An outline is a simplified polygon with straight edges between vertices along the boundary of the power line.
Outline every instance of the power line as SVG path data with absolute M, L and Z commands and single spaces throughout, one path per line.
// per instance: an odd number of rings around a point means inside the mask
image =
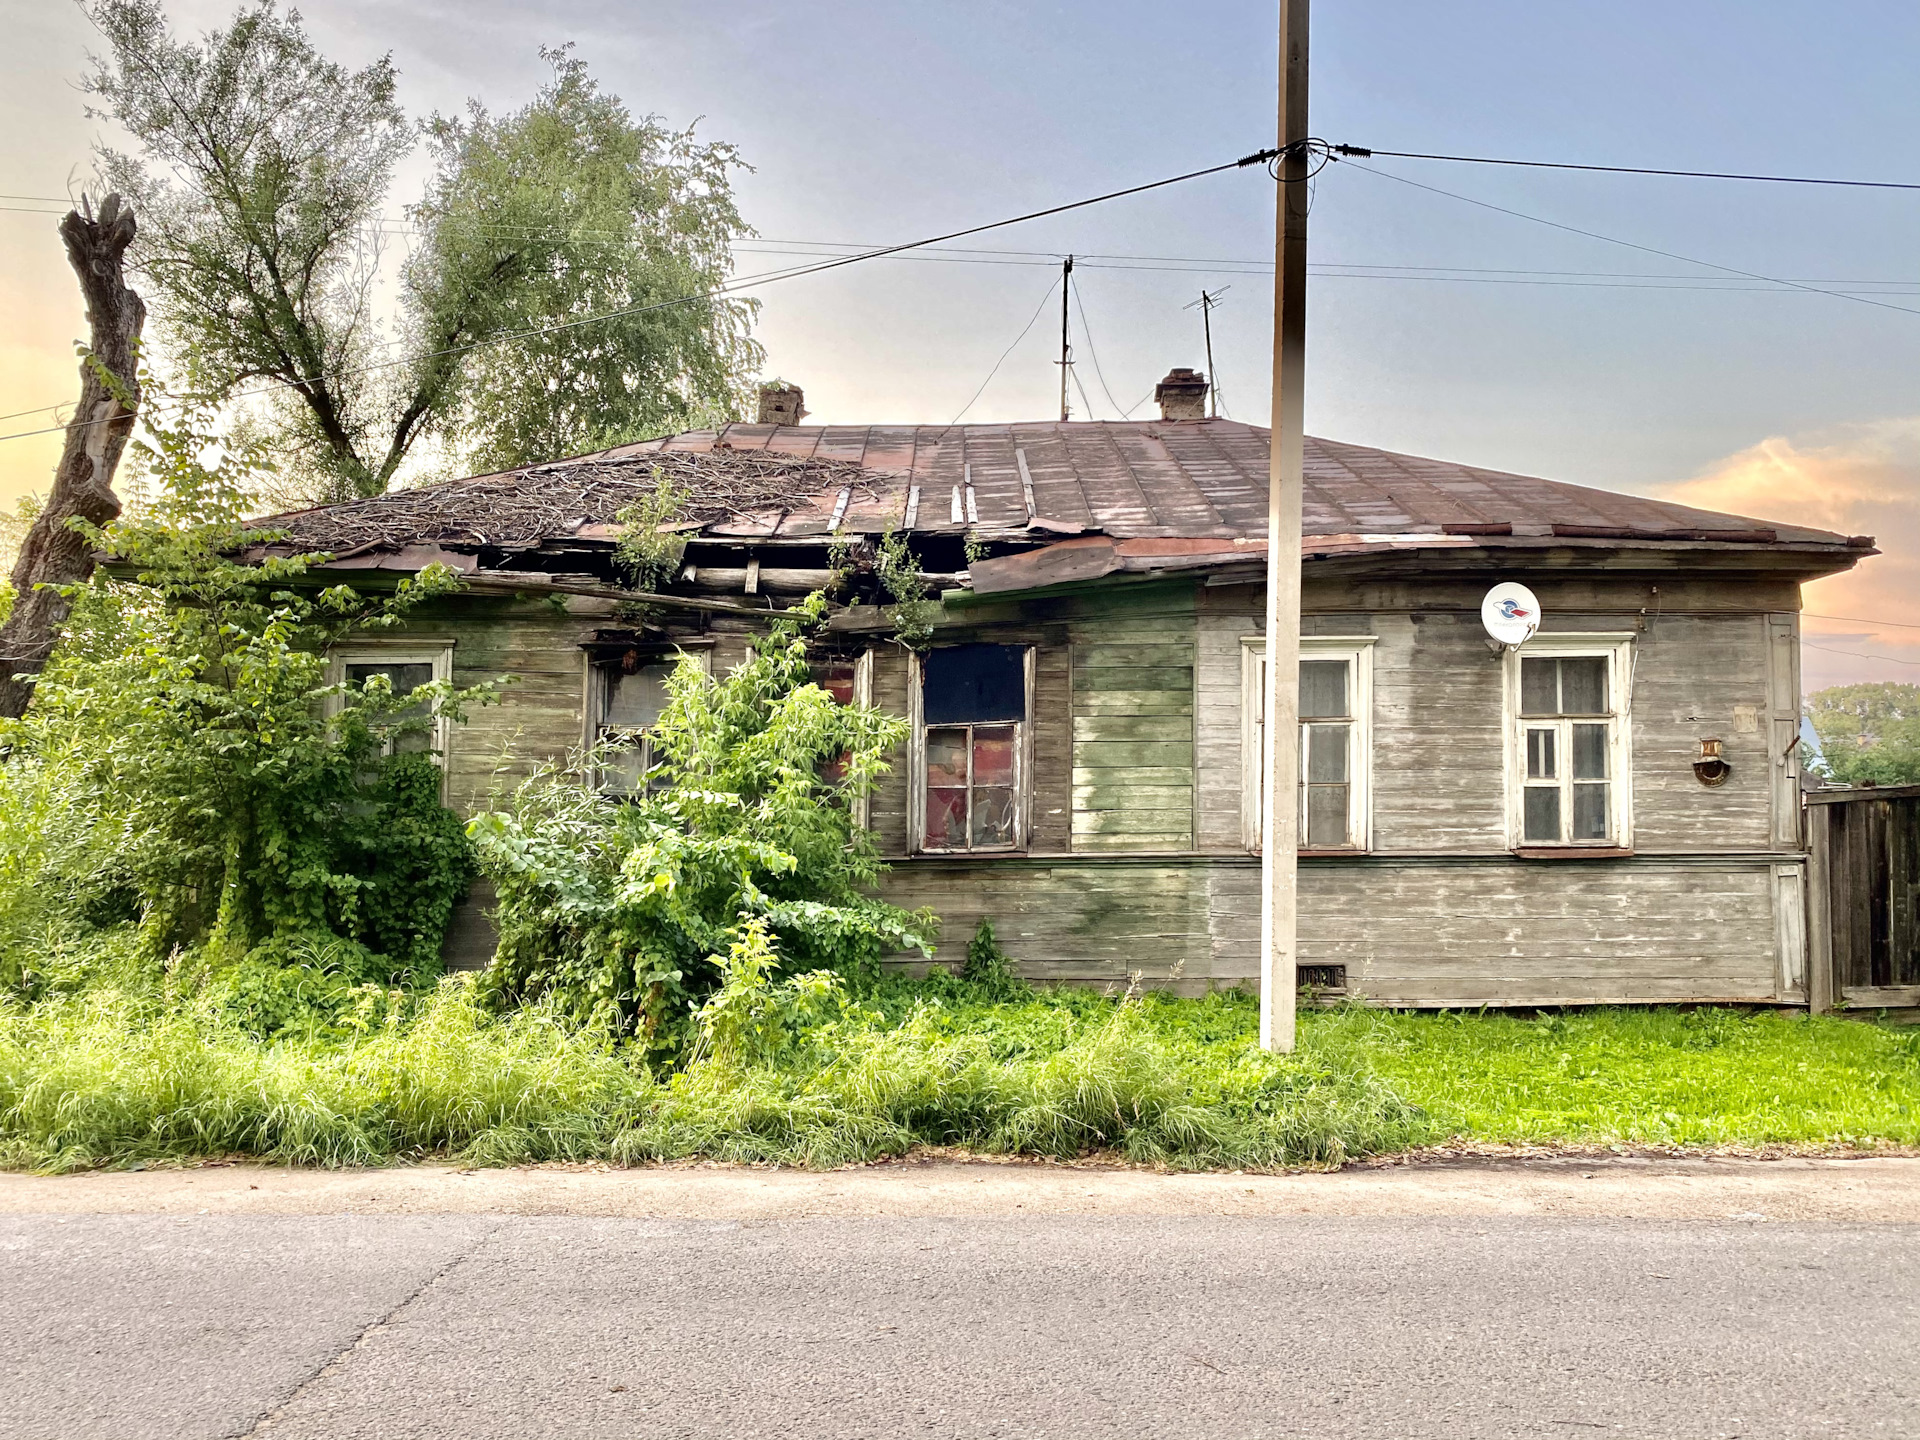
M 1099 384 L 1109 403 L 1122 419 L 1130 418 L 1130 412 L 1123 411 L 1114 399 L 1101 367 L 1086 315 L 1080 286 L 1073 282 L 1073 298 L 1081 320 L 1082 329 Z M 1088 406 L 1089 415 L 1092 408 L 1089 401 Z
M 1800 643 L 1806 647 L 1829 653 L 1890 663 L 1914 666 L 1920 666 L 1920 660 L 1911 660 L 1839 649 L 1821 645 L 1803 638 Z
M 1910 314 L 1920 315 L 1920 309 L 1889 304 L 1885 301 L 1844 291 L 1819 288 L 1743 270 L 1594 232 L 1424 184 L 1389 172 L 1346 161 L 1360 171 L 1472 205 L 1570 233 L 1666 258 L 1719 271 L 1744 278 Z
M 1055 288 L 1061 283 L 1061 277 L 1056 277 L 1050 283 L 1029 320 L 1012 342 L 1000 356 L 967 403 L 949 424 L 957 424 L 978 400 L 1007 359 L 1031 330 L 1045 309 Z
M 886 246 L 824 260 L 819 263 L 749 276 L 697 294 L 622 308 L 575 320 L 510 332 L 431 352 L 342 371 L 340 378 L 467 352 L 490 345 L 551 334 L 617 318 L 721 298 L 752 286 L 810 275 L 1064 213 L 1233 170 L 1265 163 L 1279 152 L 1265 149 L 1232 161 L 983 224 L 972 226 L 916 241 Z M 0 435 L 0 441 L 71 429 L 71 425 Z M 227 399 L 285 388 L 284 381 Z M 324 381 L 326 376 L 309 376 L 297 384 Z
M 1868 619 L 1864 617 L 1848 617 L 1819 614 L 1812 612 L 1802 612 L 1802 618 L 1813 618 L 1834 621 L 1864 624 L 1876 627 L 1893 628 L 1920 629 L 1920 624 Z
M 1382 150 L 1348 145 L 1335 145 L 1329 148 L 1336 159 L 1376 156 L 1499 166 L 1642 175 L 1912 191 L 1920 191 L 1920 183 L 1703 171 L 1529 160 Z

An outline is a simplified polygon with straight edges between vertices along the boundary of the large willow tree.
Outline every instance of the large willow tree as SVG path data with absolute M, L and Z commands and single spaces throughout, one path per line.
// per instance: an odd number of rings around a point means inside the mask
M 97 0 L 88 10 L 109 43 L 86 81 L 101 110 L 136 140 L 132 150 L 100 149 L 101 169 L 143 217 L 133 265 L 145 277 L 169 355 L 195 389 L 217 396 L 268 396 L 264 415 L 293 473 L 316 500 L 381 493 L 425 439 L 436 435 L 475 468 L 506 467 L 735 415 L 761 362 L 750 301 L 695 299 L 730 277 L 732 236 L 745 233 L 731 190 L 738 152 L 626 109 L 566 49 L 543 51 L 553 77 L 524 109 L 496 117 L 475 102 L 464 116 L 410 124 L 400 106 L 390 57 L 355 71 L 320 54 L 295 12 L 248 0 L 226 26 L 190 40 L 173 32 L 159 0 Z M 420 203 L 386 212 L 396 168 L 425 130 L 434 170 Z M 391 292 L 394 310 L 377 314 L 377 299 Z

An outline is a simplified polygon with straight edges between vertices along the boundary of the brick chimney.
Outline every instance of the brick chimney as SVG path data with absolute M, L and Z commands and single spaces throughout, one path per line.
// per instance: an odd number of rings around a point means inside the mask
M 761 384 L 758 393 L 758 423 L 766 425 L 798 425 L 806 414 L 802 389 L 783 381 L 774 381 Z
M 1206 419 L 1209 382 L 1205 375 L 1190 368 L 1173 368 L 1156 387 L 1155 398 L 1161 407 L 1162 419 L 1170 421 Z

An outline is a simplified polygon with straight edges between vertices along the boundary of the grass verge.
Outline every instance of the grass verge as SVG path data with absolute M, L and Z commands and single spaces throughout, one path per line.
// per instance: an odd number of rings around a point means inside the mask
M 30 1008 L 0 1008 L 0 1164 L 46 1171 L 230 1153 L 295 1164 L 349 1165 L 447 1154 L 478 1165 L 603 1158 L 625 1163 L 695 1157 L 822 1166 L 898 1155 L 921 1145 L 1062 1158 L 1100 1152 L 1173 1168 L 1273 1169 L 1394 1153 L 1446 1141 L 1880 1147 L 1920 1145 L 1920 1033 L 1848 1021 L 1717 1010 L 1599 1010 L 1521 1018 L 1482 1014 L 1395 1014 L 1354 1009 L 1303 1014 L 1300 1050 L 1282 1058 L 1255 1049 L 1255 1003 L 1236 994 L 1191 1001 L 1152 994 L 1132 1000 L 942 978 L 890 981 L 816 1019 L 762 1054 L 710 1056 L 664 1077 L 651 1074 L 613 1047 L 534 1009 L 498 1019 L 475 1005 L 468 982 L 451 979 L 416 1009 L 350 1040 L 287 1038 L 264 1045 L 211 1009 L 169 1013 L 108 991 Z

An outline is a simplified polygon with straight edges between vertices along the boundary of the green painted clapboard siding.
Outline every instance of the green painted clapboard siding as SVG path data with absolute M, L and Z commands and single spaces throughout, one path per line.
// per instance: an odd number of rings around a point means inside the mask
M 1072 834 L 1074 850 L 1107 852 L 1191 849 L 1193 833 L 1195 643 L 1192 592 L 1162 591 L 1149 597 L 1127 597 L 1125 610 L 1075 624 L 1073 654 Z

